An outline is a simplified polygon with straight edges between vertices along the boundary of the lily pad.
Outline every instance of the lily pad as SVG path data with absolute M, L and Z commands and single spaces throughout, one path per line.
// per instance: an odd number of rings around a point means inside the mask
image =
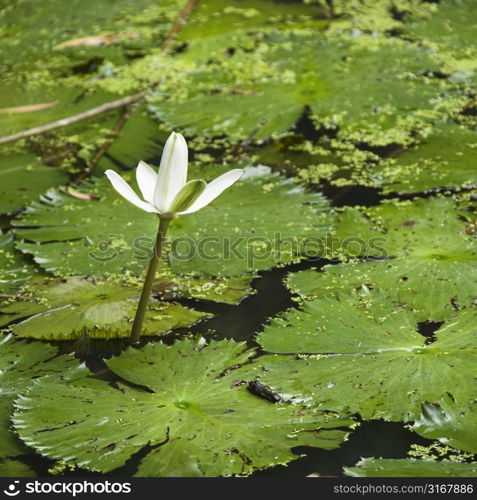
M 14 238 L 12 233 L 8 232 L 0 235 L 0 265 L 1 269 L 0 278 L 0 303 L 13 294 L 24 284 L 29 280 L 31 275 L 34 271 L 34 267 L 22 254 L 15 250 L 14 245 Z
M 421 143 L 405 151 L 395 160 L 386 165 L 382 170 L 378 170 L 384 178 L 384 192 L 391 192 L 406 193 L 423 191 L 438 187 L 445 187 L 466 186 L 477 183 L 476 167 L 477 161 L 477 131 L 452 123 L 444 123 L 436 127 L 432 133 Z
M 404 35 L 413 39 L 437 52 L 443 58 L 443 70 L 450 72 L 455 72 L 455 77 L 466 78 L 473 75 L 477 67 L 476 62 L 477 50 L 474 43 L 468 43 L 475 36 L 476 26 L 474 14 L 475 5 L 472 0 L 449 0 L 433 4 L 426 10 L 421 8 L 416 12 L 420 15 L 411 16 L 402 27 Z
M 5 63 L 5 69 L 15 76 L 23 74 L 34 77 L 39 75 L 44 78 L 47 71 L 51 71 L 50 79 L 86 73 L 87 78 L 105 60 L 116 65 L 127 64 L 131 56 L 160 44 L 165 38 L 172 22 L 177 16 L 183 4 L 176 0 L 165 0 L 154 6 L 147 0 L 140 0 L 133 4 L 126 0 L 119 0 L 111 4 L 99 4 L 93 0 L 73 0 L 67 5 L 60 0 L 48 0 L 39 6 L 32 0 L 22 0 L 14 6 L 5 6 L 0 13 L 5 35 L 0 39 L 0 53 Z M 109 35 L 104 40 L 98 37 Z M 45 20 L 49 23 L 46 29 Z
M 22 154 L 0 155 L 0 213 L 5 214 L 11 214 L 18 211 L 42 194 L 48 189 L 54 186 L 62 185 L 68 183 L 68 175 L 61 169 L 43 164 L 40 160 L 30 153 Z
M 197 213 L 178 218 L 171 223 L 168 236 L 173 242 L 169 255 L 172 272 L 213 276 L 237 276 L 300 260 L 300 247 L 308 238 L 323 235 L 331 221 L 326 200 L 321 194 L 305 192 L 302 187 L 278 175 L 261 175 L 261 169 L 250 168 L 242 180 L 226 192 L 215 202 Z M 23 240 L 17 243 L 17 248 L 33 256 L 36 262 L 49 272 L 60 275 L 118 276 L 127 273 L 137 275 L 143 272 L 149 261 L 158 224 L 157 217 L 139 210 L 117 195 L 105 178 L 84 186 L 85 191 L 100 196 L 100 200 L 77 200 L 57 190 L 51 190 L 39 202 L 35 202 L 13 222 L 17 237 Z M 210 168 L 195 169 L 190 177 L 214 177 L 224 169 Z
M 159 297 L 163 297 L 167 299 L 182 298 L 198 299 L 232 305 L 236 305 L 245 297 L 256 292 L 251 286 L 251 280 L 255 277 L 249 275 L 230 277 L 202 277 L 183 275 L 175 275 L 167 273 L 159 274 L 157 286 L 152 291 L 158 293 Z
M 476 454 L 477 450 L 477 406 L 475 399 L 464 406 L 453 400 L 446 394 L 439 402 L 428 402 L 423 404 L 422 412 L 419 418 L 412 427 L 414 431 L 426 438 L 433 439 L 437 439 L 443 444 L 452 446 L 458 449 Z
M 189 58 L 194 59 L 211 57 L 229 50 L 229 54 L 234 52 L 238 47 L 252 47 L 255 41 L 263 31 L 275 29 L 288 30 L 307 28 L 324 28 L 329 24 L 329 20 L 314 6 L 297 3 L 293 4 L 271 0 L 232 0 L 225 4 L 219 0 L 210 0 L 206 2 L 199 2 L 188 22 L 181 31 L 177 43 L 187 43 L 186 53 Z
M 457 463 L 449 461 L 416 460 L 404 459 L 386 459 L 364 458 L 353 467 L 345 467 L 344 472 L 346 476 L 355 477 L 477 477 L 477 463 Z
M 288 282 L 290 288 L 305 298 L 332 296 L 363 288 L 384 290 L 397 304 L 405 304 L 415 312 L 419 321 L 441 321 L 453 314 L 454 310 L 474 304 L 477 297 L 475 282 L 477 278 L 477 246 L 472 227 L 472 214 L 464 210 L 451 199 L 439 197 L 395 204 L 389 203 L 367 209 L 357 210 L 346 210 L 337 220 L 334 237 L 329 243 L 329 256 L 345 259 L 361 255 L 369 258 L 363 262 L 352 262 L 326 267 L 320 272 L 309 270 L 290 275 Z
M 185 340 L 168 346 L 159 343 L 149 344 L 140 350 L 130 348 L 119 356 L 106 361 L 110 369 L 124 380 L 113 386 L 104 381 L 92 378 L 85 367 L 81 375 L 66 386 L 58 379 L 35 383 L 25 396 L 18 399 L 13 422 L 22 439 L 47 457 L 59 459 L 93 471 L 107 472 L 122 466 L 131 456 L 148 445 L 150 450 L 143 457 L 135 476 L 209 476 L 250 474 L 253 470 L 289 462 L 298 457 L 290 450 L 296 446 L 307 445 L 331 449 L 337 447 L 346 438 L 346 432 L 336 428 L 351 425 L 350 420 L 284 403 L 273 404 L 250 393 L 234 376 L 234 367 L 246 363 L 255 351 L 246 349 L 245 344 L 231 341 L 212 342 L 205 348 L 201 342 Z
M 77 276 L 62 280 L 43 278 L 39 278 L 26 287 L 22 294 L 32 298 L 11 303 L 1 309 L 0 326 L 15 322 L 9 329 L 18 336 L 47 340 L 72 340 L 85 335 L 91 338 L 123 338 L 129 336 L 141 289 L 140 285 L 131 286 L 115 281 L 97 281 Z M 143 329 L 143 335 L 156 335 L 164 333 L 176 327 L 187 327 L 207 315 L 172 302 L 166 302 L 150 299 Z
M 267 352 L 290 354 L 294 353 L 319 355 L 297 359 L 293 356 L 279 362 L 268 363 L 265 357 L 259 361 L 263 369 L 260 379 L 279 394 L 294 401 L 302 401 L 345 414 L 360 413 L 364 419 L 380 418 L 393 421 L 409 421 L 418 418 L 422 402 L 436 402 L 448 392 L 460 405 L 473 399 L 477 387 L 472 372 L 477 359 L 475 323 L 477 314 L 475 310 L 463 310 L 433 333 L 436 339 L 425 337 L 416 331 L 417 323 L 410 311 L 398 308 L 382 294 L 369 293 L 353 296 L 341 296 L 336 299 L 320 299 L 305 303 L 302 310 L 291 310 L 272 322 L 258 337 L 258 341 Z
M 145 110 L 145 106 L 141 106 L 134 110 L 121 131 L 119 137 L 115 139 L 108 149 L 106 155 L 102 157 L 95 172 L 98 175 L 108 169 L 117 169 L 119 164 L 126 169 L 136 167 L 139 158 L 148 158 L 159 157 L 162 152 L 162 145 L 167 141 L 167 134 L 161 131 L 157 123 L 148 114 Z
M 0 460 L 0 477 L 4 478 L 9 477 L 34 477 L 37 475 L 35 473 L 29 466 L 18 460 L 8 459 Z
M 0 457 L 14 457 L 25 453 L 26 449 L 21 442 L 15 436 L 10 428 L 10 417 L 13 411 L 12 401 L 28 386 L 36 379 L 56 373 L 62 378 L 64 372 L 71 368 L 70 374 L 74 372 L 78 363 L 73 356 L 57 356 L 57 349 L 42 343 L 31 343 L 23 340 L 19 341 L 9 335 L 0 337 L 0 347 L 1 351 L 0 362 L 0 382 L 1 386 L 0 403 Z
M 438 98 L 447 82 L 426 76 L 439 66 L 432 56 L 421 48 L 396 39 L 378 39 L 364 37 L 357 42 L 353 39 L 327 40 L 315 30 L 302 30 L 286 34 L 274 32 L 263 36 L 260 44 L 252 51 L 237 51 L 232 58 L 226 54 L 214 59 L 214 64 L 195 64 L 184 77 L 180 90 L 171 86 L 169 94 L 160 93 L 150 107 L 160 119 L 191 134 L 227 134 L 234 140 L 242 139 L 253 133 L 256 140 L 287 132 L 295 123 L 308 105 L 319 125 L 340 128 L 356 135 L 358 140 L 382 144 L 395 142 L 396 133 L 387 134 L 394 127 L 419 116 L 426 116 L 437 107 L 431 100 Z
M 313 141 L 306 139 L 297 132 L 289 132 L 269 141 L 253 151 L 261 163 L 268 165 L 276 171 L 283 172 L 290 176 L 294 176 L 317 189 L 330 183 L 338 187 L 357 184 L 375 186 L 376 182 L 374 169 L 379 157 L 374 153 L 360 149 L 351 142 L 328 137 L 324 135 Z

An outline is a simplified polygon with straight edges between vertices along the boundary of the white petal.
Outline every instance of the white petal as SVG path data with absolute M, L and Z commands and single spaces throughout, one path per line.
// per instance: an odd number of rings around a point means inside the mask
M 146 163 L 141 160 L 138 164 L 136 171 L 136 175 L 137 183 L 144 199 L 145 200 L 153 205 L 154 197 L 154 192 L 157 180 L 157 173 Z
M 125 180 L 118 174 L 112 170 L 107 170 L 105 173 L 108 178 L 116 191 L 128 201 L 133 204 L 139 208 L 148 212 L 158 212 L 152 205 L 141 200 Z
M 154 195 L 154 204 L 160 212 L 167 212 L 172 201 L 180 190 L 186 184 L 187 174 L 188 150 L 186 142 L 182 135 L 174 132 L 172 132 L 165 145 L 161 159 Z
M 234 169 L 220 176 L 209 183 L 203 193 L 198 198 L 186 211 L 179 213 L 180 214 L 187 214 L 195 212 L 206 206 L 216 198 L 226 189 L 238 181 L 243 173 L 243 169 Z

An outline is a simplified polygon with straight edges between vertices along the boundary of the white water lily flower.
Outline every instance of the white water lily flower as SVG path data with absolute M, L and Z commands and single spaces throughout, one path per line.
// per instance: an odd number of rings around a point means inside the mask
M 122 177 L 113 170 L 107 170 L 105 173 L 116 191 L 128 201 L 144 211 L 158 213 L 163 219 L 171 219 L 178 215 L 189 214 L 197 211 L 209 204 L 225 190 L 239 180 L 243 172 L 243 169 L 235 169 L 225 173 L 208 184 L 203 180 L 192 180 L 187 183 L 188 155 L 187 143 L 181 134 L 172 132 L 165 145 L 160 164 L 159 170 L 157 174 L 149 165 L 142 161 L 137 165 L 136 176 L 137 182 L 143 197 L 143 201 Z

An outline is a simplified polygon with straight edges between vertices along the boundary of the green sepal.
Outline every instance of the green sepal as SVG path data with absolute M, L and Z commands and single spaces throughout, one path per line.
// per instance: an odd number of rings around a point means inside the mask
M 201 195 L 205 189 L 207 184 L 202 180 L 198 179 L 196 180 L 192 180 L 186 183 L 177 194 L 174 199 L 169 210 L 171 213 L 175 213 L 182 212 L 188 209 L 197 199 Z

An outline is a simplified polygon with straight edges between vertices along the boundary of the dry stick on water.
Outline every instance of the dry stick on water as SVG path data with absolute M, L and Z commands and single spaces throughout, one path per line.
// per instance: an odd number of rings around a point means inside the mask
M 142 101 L 146 94 L 144 94 L 143 98 L 127 106 L 126 109 L 112 130 L 108 138 L 100 147 L 92 159 L 88 168 L 83 170 L 73 181 L 74 184 L 80 184 L 86 177 L 92 173 L 99 162 L 113 142 L 116 140 L 127 121 L 134 110 Z
M 162 47 L 164 52 L 168 52 L 172 46 L 173 43 L 180 31 L 187 22 L 190 15 L 197 5 L 199 0 L 189 0 L 180 13 L 174 24 L 171 29 Z
M 64 127 L 109 111 L 126 106 L 138 101 L 144 97 L 146 93 L 144 92 L 140 92 L 133 95 L 110 102 L 89 110 L 70 117 L 58 120 L 45 125 L 31 128 L 8 136 L 0 137 L 0 144 L 4 144 L 28 137 L 45 133 L 55 129 Z
M 26 296 L 19 295 L 5 294 L 0 294 L 0 298 L 10 299 L 14 299 L 20 301 L 32 301 L 33 299 L 33 298 Z

